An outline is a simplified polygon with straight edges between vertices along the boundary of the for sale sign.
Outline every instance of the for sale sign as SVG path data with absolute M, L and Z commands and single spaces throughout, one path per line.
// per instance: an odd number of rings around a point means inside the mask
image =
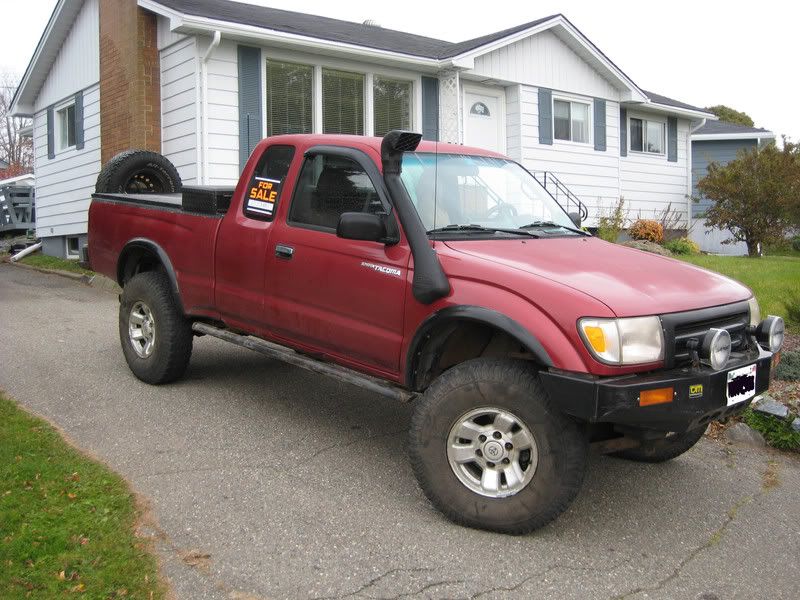
M 281 186 L 281 181 L 257 176 L 254 176 L 248 188 L 246 202 L 246 208 L 248 212 L 265 217 L 272 217 L 279 197 Z

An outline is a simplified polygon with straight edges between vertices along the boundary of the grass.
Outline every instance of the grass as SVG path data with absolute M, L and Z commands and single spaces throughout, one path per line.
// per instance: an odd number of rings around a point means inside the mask
M 800 256 L 766 256 L 759 258 L 702 255 L 676 256 L 676 257 L 696 265 L 722 274 L 742 282 L 753 290 L 759 302 L 762 315 L 772 314 L 781 316 L 785 319 L 790 332 L 800 332 L 800 319 L 796 313 L 789 310 L 786 303 L 800 302 Z
M 64 271 L 80 274 L 89 275 L 94 275 L 93 272 L 80 266 L 77 261 L 62 259 L 42 254 L 38 252 L 20 259 L 18 262 L 39 268 Z
M 28 415 L 0 392 L 0 597 L 9 600 L 28 598 L 80 597 L 85 599 L 138 598 L 152 600 L 163 598 L 165 592 L 157 577 L 157 562 L 145 544 L 133 534 L 137 512 L 132 494 L 123 480 L 104 466 L 89 459 L 67 444 L 55 430 L 42 420 Z
M 792 418 L 788 420 L 783 420 L 769 415 L 761 414 L 749 408 L 742 415 L 742 419 L 747 425 L 761 433 L 769 445 L 779 449 L 800 452 L 800 432 L 794 431 L 791 426 Z

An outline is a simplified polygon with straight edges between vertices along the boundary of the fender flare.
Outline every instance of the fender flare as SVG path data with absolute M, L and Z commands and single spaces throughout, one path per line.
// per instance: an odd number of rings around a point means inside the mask
M 173 298 L 182 313 L 183 311 L 183 305 L 181 299 L 176 273 L 167 253 L 162 247 L 152 240 L 145 238 L 134 238 L 126 243 L 120 252 L 117 264 L 117 282 L 122 288 L 124 275 L 123 270 L 127 254 L 133 249 L 142 249 L 155 254 L 161 263 L 168 277 Z
M 526 328 L 506 315 L 497 311 L 480 306 L 466 305 L 458 305 L 442 309 L 427 317 L 420 325 L 415 333 L 406 355 L 405 381 L 407 386 L 412 387 L 415 377 L 415 372 L 420 350 L 429 338 L 432 331 L 441 326 L 461 321 L 484 324 L 504 332 L 516 340 L 536 357 L 537 361 L 544 367 L 553 367 L 554 363 L 544 347 L 535 335 Z

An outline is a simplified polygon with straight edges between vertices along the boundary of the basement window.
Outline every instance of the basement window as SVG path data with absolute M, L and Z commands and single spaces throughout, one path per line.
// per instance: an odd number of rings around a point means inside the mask
M 80 251 L 79 244 L 79 237 L 75 236 L 70 236 L 72 237 L 67 237 L 67 257 L 75 257 L 79 256 Z
M 57 116 L 59 148 L 63 150 L 76 146 L 76 129 L 75 104 L 72 103 L 57 110 Z

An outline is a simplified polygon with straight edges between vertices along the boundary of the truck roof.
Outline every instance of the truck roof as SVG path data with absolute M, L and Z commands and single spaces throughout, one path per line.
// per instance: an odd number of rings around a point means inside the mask
M 259 144 L 288 143 L 304 149 L 317 145 L 329 145 L 370 149 L 380 155 L 380 148 L 383 138 L 377 137 L 350 135 L 318 134 L 291 134 L 268 137 L 263 140 Z M 450 143 L 422 140 L 417 148 L 418 152 L 440 153 L 445 154 L 449 153 L 507 158 L 503 155 L 489 150 Z

